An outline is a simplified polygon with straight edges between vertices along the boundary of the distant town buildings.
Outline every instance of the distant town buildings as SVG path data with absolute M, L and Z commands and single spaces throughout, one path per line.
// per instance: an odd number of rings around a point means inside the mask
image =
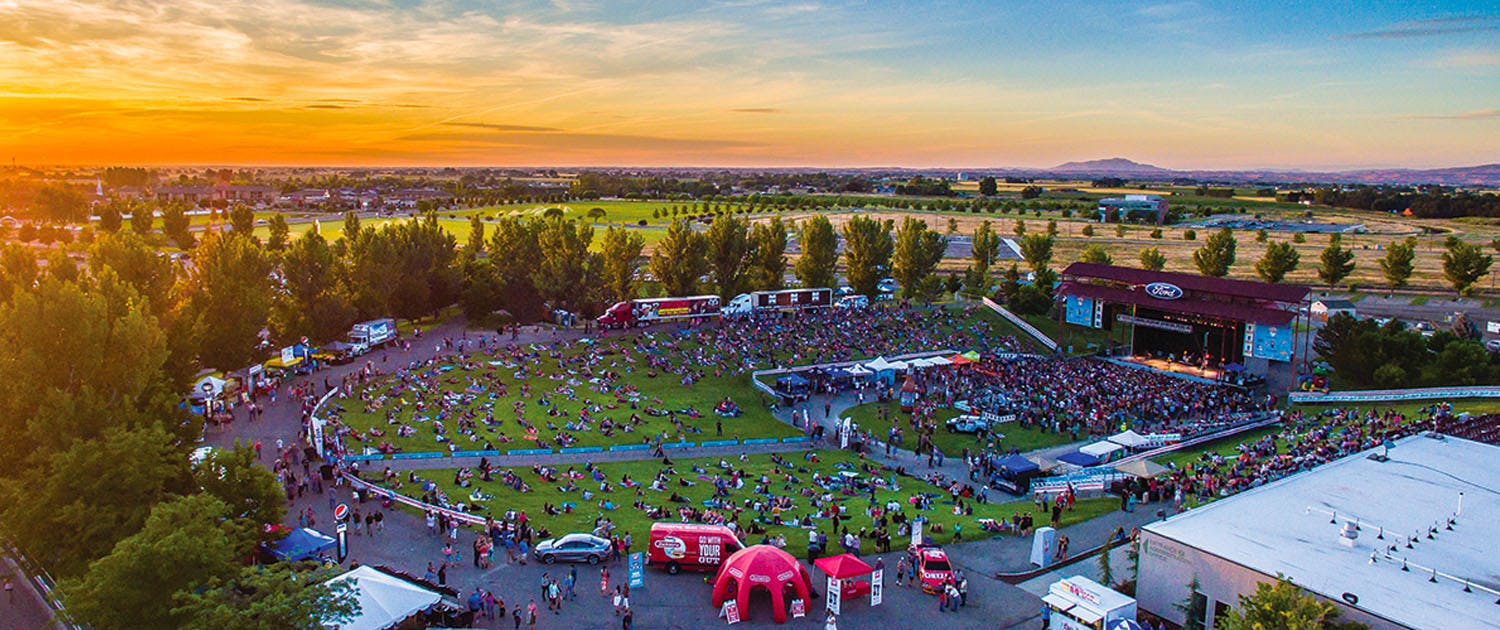
M 1164 197 L 1155 195 L 1130 194 L 1123 197 L 1111 197 L 1100 199 L 1098 203 L 1098 219 L 1102 222 L 1148 222 L 1158 224 L 1165 224 L 1169 203 Z

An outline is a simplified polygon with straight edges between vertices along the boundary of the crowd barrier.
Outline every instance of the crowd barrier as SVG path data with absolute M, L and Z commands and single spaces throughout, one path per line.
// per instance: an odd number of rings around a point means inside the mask
M 1291 392 L 1288 397 L 1290 402 L 1296 404 L 1351 403 L 1386 402 L 1469 398 L 1500 398 L 1500 386 L 1461 386 L 1404 389 L 1347 391 L 1323 393 L 1319 392 Z
M 1058 348 L 1058 343 L 1021 318 L 987 297 L 983 297 L 982 303 L 1040 342 L 1051 351 L 1056 352 Z
M 438 451 L 385 454 L 379 453 L 344 455 L 341 460 L 349 462 L 366 462 L 390 459 L 397 460 L 438 459 L 448 457 L 470 457 L 525 456 L 635 451 L 650 450 L 654 446 L 646 444 L 621 444 L 612 446 L 567 447 L 556 449 L 538 448 L 534 449 L 488 450 L 462 450 L 449 453 Z M 790 444 L 804 444 L 810 442 L 810 438 L 802 435 L 782 438 L 723 439 L 698 442 L 671 442 L 660 445 L 666 449 L 701 448 L 743 445 Z

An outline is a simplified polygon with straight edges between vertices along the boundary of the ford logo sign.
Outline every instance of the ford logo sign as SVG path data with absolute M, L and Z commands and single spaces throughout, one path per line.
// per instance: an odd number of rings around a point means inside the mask
M 1154 298 L 1164 300 L 1175 300 L 1181 298 L 1184 293 L 1181 288 L 1173 284 L 1162 282 L 1154 282 L 1146 285 L 1144 290 L 1148 295 Z

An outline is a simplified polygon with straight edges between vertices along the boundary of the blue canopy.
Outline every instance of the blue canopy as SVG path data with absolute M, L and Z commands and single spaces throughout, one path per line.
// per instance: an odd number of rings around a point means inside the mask
M 839 379 L 852 378 L 853 374 L 846 370 L 841 368 L 833 368 L 826 373 L 830 378 Z
M 993 460 L 993 465 L 996 469 L 1007 472 L 1013 475 L 1016 474 L 1039 470 L 1039 466 L 1025 457 L 1018 454 L 1014 454 Z
M 336 547 L 337 541 L 333 538 L 310 528 L 293 529 L 286 537 L 271 544 L 267 550 L 276 559 L 291 562 L 311 558 Z
M 1058 461 L 1084 467 L 1094 466 L 1100 464 L 1099 458 L 1079 451 L 1074 451 L 1058 457 Z
M 805 386 L 809 384 L 809 380 L 795 373 L 792 373 L 778 378 L 776 382 L 780 386 Z

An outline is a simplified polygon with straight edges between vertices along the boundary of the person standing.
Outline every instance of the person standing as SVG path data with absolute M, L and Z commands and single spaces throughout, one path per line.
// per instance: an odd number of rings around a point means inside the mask
M 837 617 L 830 609 L 825 620 L 825 630 L 837 630 Z
M 600 591 L 601 595 L 609 595 L 609 573 L 607 567 L 601 567 L 600 574 Z
M 572 600 L 576 597 L 575 590 L 575 586 L 577 578 L 577 574 L 576 567 L 570 567 L 569 573 L 565 579 L 564 585 L 565 587 L 565 599 Z
M 4 581 L 3 588 L 6 594 L 9 605 L 14 606 L 15 600 L 15 589 L 13 581 L 11 577 L 7 576 Z

